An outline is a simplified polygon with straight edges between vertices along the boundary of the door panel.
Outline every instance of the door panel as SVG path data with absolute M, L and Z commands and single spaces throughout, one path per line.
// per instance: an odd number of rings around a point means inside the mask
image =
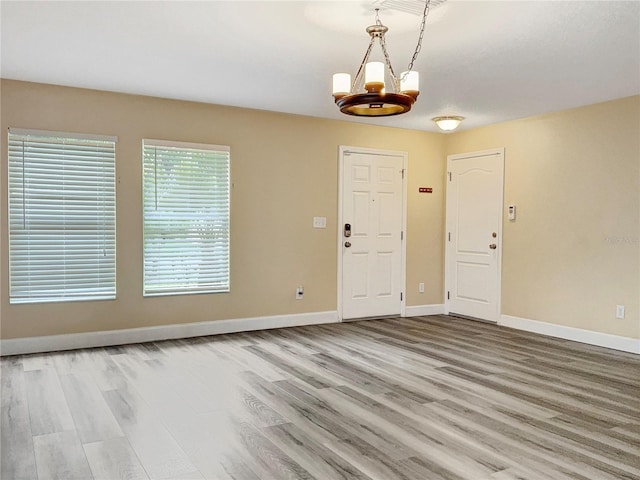
M 378 200 L 379 202 L 377 210 L 378 216 L 378 238 L 391 238 L 398 233 L 397 230 L 399 228 L 397 214 L 397 194 L 388 192 L 380 192 L 378 195 Z
M 466 300 L 487 303 L 490 301 L 489 283 L 485 280 L 491 275 L 489 263 L 483 264 L 478 262 L 472 263 L 458 262 L 456 276 L 456 298 Z
M 401 236 L 403 212 L 403 156 L 345 152 L 343 158 L 342 193 L 342 229 L 346 223 L 351 224 L 351 237 L 341 237 L 342 263 L 342 317 L 346 319 L 399 314 L 401 309 L 402 275 L 402 241 Z M 350 246 L 345 246 L 345 242 L 349 242 Z
M 394 290 L 392 282 L 394 277 L 394 269 L 393 261 L 394 259 L 393 252 L 378 252 L 378 256 L 376 264 L 377 270 L 374 276 L 374 280 L 378 283 L 374 290 L 377 294 L 377 298 L 390 297 L 393 295 Z
M 368 280 L 367 276 L 369 261 L 369 256 L 367 252 L 357 252 L 352 255 L 352 265 L 353 267 L 350 274 L 351 276 L 351 295 L 353 299 L 364 299 L 368 298 Z
M 448 160 L 447 207 L 447 308 L 450 313 L 456 313 L 497 322 L 500 310 L 500 263 L 502 220 L 504 150 L 497 150 L 490 152 L 480 152 L 475 154 L 450 156 Z
M 353 205 L 350 217 L 351 219 L 351 223 L 352 237 L 357 237 L 368 238 L 370 234 L 369 209 L 370 201 L 370 192 L 362 192 L 356 191 L 352 193 L 353 201 Z

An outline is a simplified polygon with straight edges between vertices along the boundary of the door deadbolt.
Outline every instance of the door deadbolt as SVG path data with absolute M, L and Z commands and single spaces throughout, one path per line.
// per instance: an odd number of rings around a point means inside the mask
M 497 233 L 495 232 L 493 232 L 492 235 L 493 238 L 496 238 L 497 237 Z

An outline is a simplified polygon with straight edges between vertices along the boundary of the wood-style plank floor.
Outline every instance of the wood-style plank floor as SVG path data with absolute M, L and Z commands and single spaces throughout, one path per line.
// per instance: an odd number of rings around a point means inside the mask
M 1 476 L 2 480 L 145 479 L 292 479 L 549 480 L 582 479 L 607 480 L 640 479 L 640 357 L 633 355 L 461 319 L 433 316 L 302 327 L 57 353 L 4 357 L 1 362 Z

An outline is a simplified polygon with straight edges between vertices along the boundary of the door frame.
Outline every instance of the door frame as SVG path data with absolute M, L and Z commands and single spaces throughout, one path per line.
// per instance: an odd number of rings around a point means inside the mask
M 505 147 L 501 147 L 492 149 L 451 155 L 447 155 L 447 166 L 446 175 L 448 176 L 451 171 L 451 165 L 453 161 L 469 158 L 488 157 L 498 155 L 502 156 L 502 163 L 500 201 L 501 208 L 500 213 L 500 218 L 498 223 L 497 242 L 500 247 L 497 257 L 497 290 L 496 295 L 497 307 L 496 318 L 488 320 L 497 322 L 500 320 L 501 312 L 502 274 L 502 258 L 504 246 L 502 239 L 503 235 L 504 207 L 504 175 L 505 167 L 504 163 Z M 451 249 L 451 243 L 447 240 L 451 211 L 450 213 L 449 192 L 449 183 L 445 177 L 445 182 L 447 186 L 445 193 L 445 257 L 444 272 L 445 276 L 444 287 L 444 314 L 450 314 L 450 299 L 447 298 L 447 292 L 451 291 L 451 278 L 450 269 L 453 256 Z
M 401 269 L 400 277 L 401 281 L 400 289 L 402 293 L 402 297 L 400 301 L 400 317 L 406 317 L 406 256 L 407 204 L 408 152 L 404 151 L 387 150 L 350 146 L 340 145 L 338 155 L 338 195 L 337 250 L 337 261 L 338 265 L 337 272 L 338 276 L 337 281 L 337 305 L 338 321 L 343 322 L 343 297 L 342 293 L 343 285 L 343 258 L 342 251 L 344 238 L 343 237 L 343 180 L 344 156 L 348 153 L 354 153 L 372 155 L 381 155 L 399 157 L 402 159 L 402 168 L 404 172 L 402 180 L 402 216 L 401 257 L 400 263 Z

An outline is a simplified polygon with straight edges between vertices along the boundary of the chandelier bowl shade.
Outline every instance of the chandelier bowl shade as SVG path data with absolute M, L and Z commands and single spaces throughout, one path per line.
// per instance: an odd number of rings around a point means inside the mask
M 442 131 L 452 131 L 456 129 L 461 123 L 465 118 L 461 116 L 439 116 L 432 119 L 436 124 Z

